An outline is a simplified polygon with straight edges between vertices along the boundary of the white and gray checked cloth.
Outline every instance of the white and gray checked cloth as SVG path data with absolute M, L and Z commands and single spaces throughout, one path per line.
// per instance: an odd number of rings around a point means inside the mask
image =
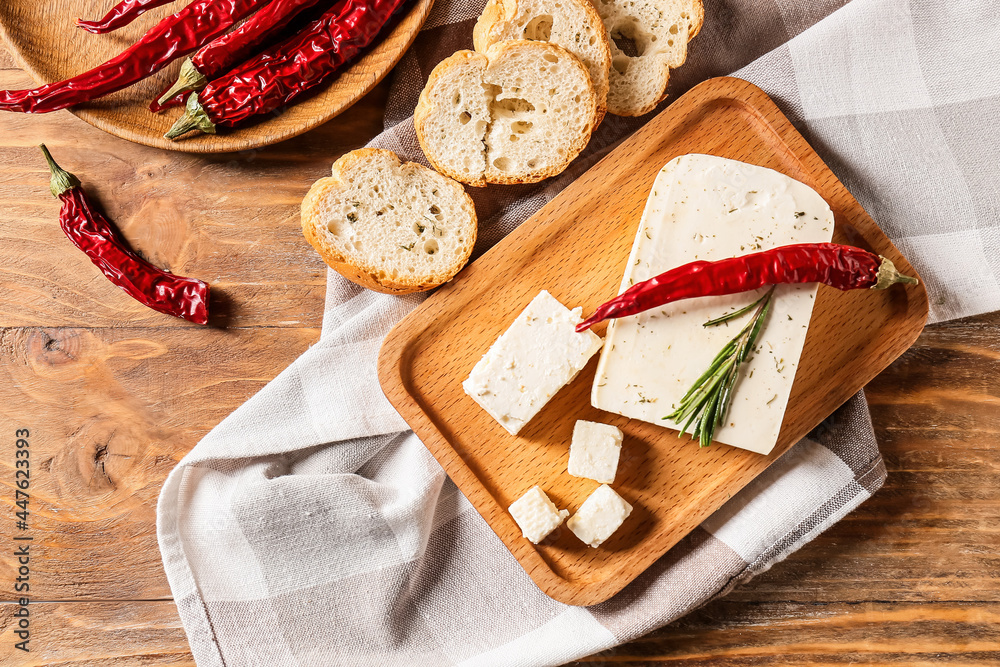
M 205 437 L 168 476 L 159 499 L 157 529 L 165 570 L 198 665 L 525 666 L 561 664 L 636 638 L 683 615 L 781 561 L 856 507 L 880 487 L 886 474 L 862 394 L 855 397 L 617 596 L 591 608 L 565 606 L 542 594 L 381 394 L 376 377 L 376 355 L 387 330 L 421 301 L 420 296 L 394 297 L 361 290 L 331 272 L 321 338 L 302 357 Z M 732 73 L 765 89 L 923 276 L 931 295 L 931 320 L 938 321 L 1000 309 L 1000 21 L 991 0 L 707 0 L 705 25 L 671 84 L 672 97 L 709 76 Z M 471 45 L 471 30 L 483 0 L 438 0 L 431 17 L 397 72 L 384 132 L 373 144 L 422 160 L 409 118 L 425 76 L 442 57 Z M 561 177 L 536 186 L 493 187 L 474 193 L 481 222 L 479 254 L 507 234 L 643 120 L 608 117 L 585 154 Z

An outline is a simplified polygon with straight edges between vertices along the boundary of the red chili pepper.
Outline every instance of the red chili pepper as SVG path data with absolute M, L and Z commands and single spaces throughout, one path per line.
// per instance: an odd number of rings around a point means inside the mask
M 255 54 L 282 33 L 289 23 L 303 12 L 327 0 L 273 0 L 236 29 L 206 45 L 182 63 L 177 81 L 164 91 L 150 106 L 150 110 L 157 113 L 169 107 L 183 105 L 185 100 L 185 93 L 204 88 L 209 82 Z
M 12 91 L 0 91 L 0 110 L 36 113 L 47 113 L 92 100 L 122 89 L 143 79 L 161 69 L 174 60 L 187 54 L 224 33 L 238 21 L 268 0 L 196 0 L 179 12 L 164 19 L 149 31 L 134 45 L 115 58 L 85 73 L 64 81 L 47 84 L 35 89 Z
M 624 317 L 682 299 L 733 294 L 753 290 L 766 285 L 818 282 L 843 290 L 870 288 L 883 290 L 896 283 L 917 284 L 917 279 L 900 274 L 890 260 L 860 248 L 830 243 L 787 245 L 756 253 L 715 261 L 697 261 L 677 267 L 645 281 L 635 284 L 618 296 L 602 305 L 587 319 L 575 328 L 581 332 L 606 319 Z
M 154 310 L 202 324 L 208 324 L 209 285 L 200 280 L 173 275 L 154 266 L 129 249 L 127 243 L 118 231 L 91 202 L 76 177 L 62 169 L 55 162 L 43 144 L 41 148 L 52 174 L 50 186 L 52 193 L 64 203 L 60 213 L 60 224 L 65 234 L 76 247 L 83 251 L 108 279 L 138 301 Z
M 129 24 L 147 11 L 173 2 L 176 0 L 123 0 L 113 8 L 99 21 L 88 21 L 81 19 L 77 19 L 77 26 L 92 33 L 101 34 L 114 31 Z
M 233 127 L 254 117 L 270 113 L 288 105 L 335 74 L 342 65 L 370 44 L 404 0 L 348 0 L 343 4 L 330 9 L 295 36 L 284 41 L 211 83 L 201 93 L 194 93 L 188 98 L 186 112 L 165 136 L 173 140 L 192 130 L 215 134 L 218 127 Z

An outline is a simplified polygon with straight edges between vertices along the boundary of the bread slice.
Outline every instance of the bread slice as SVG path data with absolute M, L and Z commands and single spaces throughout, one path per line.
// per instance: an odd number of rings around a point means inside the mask
M 586 145 L 597 122 L 597 98 L 587 70 L 578 58 L 559 46 L 548 42 L 517 40 L 496 42 L 482 54 L 471 51 L 461 51 L 445 59 L 434 68 L 421 95 L 414 114 L 414 123 L 419 142 L 430 163 L 441 173 L 468 184 L 481 187 L 489 183 L 533 183 L 561 173 Z
M 489 0 L 474 28 L 474 43 L 476 52 L 484 52 L 498 41 L 526 39 L 551 42 L 561 46 L 579 58 L 587 68 L 597 97 L 598 125 L 606 112 L 611 54 L 607 31 L 600 16 L 589 0 Z
M 459 183 L 417 163 L 402 163 L 395 154 L 387 150 L 364 148 L 347 153 L 333 164 L 332 177 L 320 179 L 311 188 L 301 206 L 303 234 L 329 266 L 349 280 L 375 291 L 400 294 L 429 290 L 453 278 L 468 261 L 476 240 L 477 218 L 472 200 Z
M 612 64 L 609 77 L 608 112 L 623 116 L 638 116 L 649 112 L 664 98 L 671 68 L 677 68 L 686 61 L 688 43 L 700 30 L 704 17 L 703 0 L 592 0 L 603 20 L 611 40 Z

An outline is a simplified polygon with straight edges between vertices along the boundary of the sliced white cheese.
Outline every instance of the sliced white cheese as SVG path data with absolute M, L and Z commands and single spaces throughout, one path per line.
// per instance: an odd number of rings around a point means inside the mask
M 543 289 L 529 304 L 479 361 L 463 384 L 465 391 L 510 433 L 515 434 L 542 409 L 557 391 L 573 380 L 602 345 L 602 339 L 589 331 L 577 333 L 574 327 L 582 320 L 580 307 L 571 311 Z
M 773 170 L 713 156 L 693 154 L 672 159 L 659 173 L 649 196 L 622 282 L 621 290 L 668 270 L 695 260 L 719 260 L 793 243 L 830 242 L 834 227 L 833 213 L 819 194 L 808 186 Z M 749 321 L 750 314 L 707 329 L 703 323 L 755 301 L 767 288 L 748 293 L 686 300 L 610 322 L 592 393 L 594 407 L 675 429 L 680 426 L 664 419 L 722 348 Z M 810 321 L 817 285 L 778 285 L 756 352 L 743 366 L 725 424 L 715 431 L 716 441 L 765 454 L 771 451 L 776 442 Z
M 568 473 L 572 476 L 587 478 L 604 483 L 612 483 L 615 478 L 621 450 L 623 435 L 620 429 L 611 425 L 581 420 L 575 423 L 571 444 L 568 465 Z
M 560 525 L 569 514 L 568 510 L 559 510 L 540 487 L 535 485 L 520 498 L 510 505 L 509 512 L 521 530 L 524 537 L 536 544 L 541 541 Z
M 621 497 L 608 485 L 602 483 L 585 501 L 578 511 L 567 522 L 567 527 L 582 541 L 592 547 L 598 547 L 612 535 L 621 525 L 632 511 L 632 506 Z

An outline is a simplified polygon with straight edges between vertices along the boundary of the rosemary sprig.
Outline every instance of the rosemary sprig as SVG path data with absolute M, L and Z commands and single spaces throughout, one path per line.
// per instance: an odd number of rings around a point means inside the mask
M 733 397 L 733 391 L 739 376 L 740 367 L 750 354 L 762 329 L 770 308 L 774 286 L 768 292 L 750 305 L 707 322 L 703 326 L 714 326 L 730 320 L 753 310 L 753 316 L 738 334 L 723 347 L 703 375 L 696 380 L 673 412 L 663 418 L 682 425 L 679 437 L 688 431 L 692 424 L 691 438 L 699 440 L 699 447 L 708 447 L 713 440 L 715 428 L 724 422 Z

